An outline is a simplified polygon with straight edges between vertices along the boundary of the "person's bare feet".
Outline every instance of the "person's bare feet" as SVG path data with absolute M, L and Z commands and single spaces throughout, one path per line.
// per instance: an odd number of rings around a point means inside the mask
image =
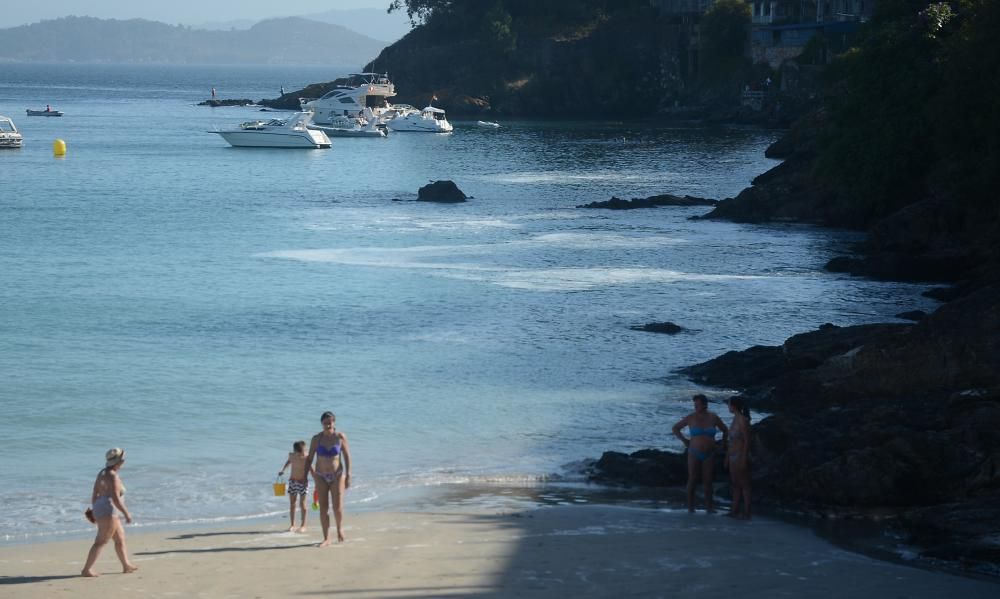
M 289 532 L 293 532 L 295 529 L 294 523 L 293 525 L 289 526 L 287 530 Z
M 297 529 L 297 532 L 301 533 L 305 533 L 307 530 L 306 526 L 304 524 Z
M 338 539 L 338 543 L 341 543 L 345 541 L 345 537 L 342 532 L 338 532 L 338 536 L 337 534 Z
M 99 575 L 91 570 L 82 570 L 81 572 L 81 576 L 86 577 L 98 577 Z
M 137 566 L 130 564 L 123 568 L 123 573 L 127 574 L 132 573 L 138 570 L 138 566 Z
M 319 544 L 319 548 L 324 548 L 330 546 L 330 542 L 331 543 L 329 539 L 325 539 Z

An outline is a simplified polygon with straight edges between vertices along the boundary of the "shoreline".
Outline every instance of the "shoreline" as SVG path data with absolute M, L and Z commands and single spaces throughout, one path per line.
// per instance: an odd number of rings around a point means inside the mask
M 532 513 L 538 510 L 584 508 L 629 511 L 687 516 L 683 488 L 674 486 L 654 487 L 605 485 L 585 482 L 550 482 L 532 485 L 488 484 L 445 484 L 408 490 L 409 508 L 403 508 L 398 500 L 391 507 L 347 507 L 345 524 L 349 526 L 356 517 L 363 520 L 405 515 L 412 518 L 439 513 L 505 514 Z M 889 534 L 886 523 L 865 518 L 837 517 L 822 517 L 808 511 L 785 509 L 769 503 L 756 505 L 757 522 L 767 522 L 796 530 L 799 534 L 818 538 L 833 548 L 882 563 L 936 574 L 1000 584 L 1000 578 L 981 572 L 963 570 L 955 563 L 944 561 L 928 561 L 917 557 L 918 547 L 903 544 Z M 260 515 L 171 523 L 142 524 L 125 526 L 131 548 L 132 537 L 161 539 L 176 536 L 211 536 L 229 531 L 265 527 L 281 533 L 287 523 L 287 509 Z M 92 539 L 93 530 L 81 530 L 68 533 L 53 533 L 44 537 L 0 542 L 0 586 L 8 575 L 5 555 L 22 551 L 29 553 L 45 553 L 48 547 L 76 546 L 80 552 L 85 551 Z M 711 526 L 716 518 L 722 523 L 730 520 L 722 516 L 728 509 L 728 500 L 717 490 L 716 500 L 719 513 L 709 521 L 700 507 L 694 516 L 693 526 Z M 315 543 L 319 542 L 319 513 L 310 510 L 307 525 Z M 113 556 L 113 550 L 107 547 L 108 556 Z
M 112 548 L 106 548 L 96 566 L 102 576 L 95 580 L 77 576 L 90 542 L 75 540 L 0 548 L 0 583 L 6 597 L 96 597 L 116 590 L 151 596 L 276 596 L 342 594 L 365 597 L 490 596 L 606 596 L 610 593 L 648 596 L 687 595 L 722 597 L 738 592 L 838 597 L 850 591 L 867 596 L 889 592 L 914 597 L 935 597 L 950 592 L 972 597 L 994 596 L 997 583 L 885 562 L 843 550 L 803 528 L 767 517 L 746 522 L 682 510 L 599 505 L 559 505 L 526 509 L 447 508 L 423 512 L 347 512 L 345 522 L 348 542 L 320 551 L 318 519 L 311 518 L 305 534 L 284 532 L 288 520 L 276 518 L 238 525 L 128 534 L 129 551 L 140 572 L 121 576 Z

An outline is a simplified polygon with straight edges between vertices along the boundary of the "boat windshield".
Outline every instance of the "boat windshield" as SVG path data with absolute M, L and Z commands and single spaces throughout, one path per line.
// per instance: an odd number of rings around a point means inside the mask
M 7 119 L 0 119 L 0 132 L 15 132 L 17 131 L 13 124 L 11 120 Z

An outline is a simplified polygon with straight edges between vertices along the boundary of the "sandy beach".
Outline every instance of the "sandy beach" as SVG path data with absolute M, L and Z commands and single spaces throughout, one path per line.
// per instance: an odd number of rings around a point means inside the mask
M 768 519 L 743 522 L 717 516 L 670 511 L 603 506 L 565 506 L 514 512 L 464 511 L 348 514 L 346 543 L 325 549 L 316 548 L 320 536 L 316 517 L 311 530 L 303 534 L 284 532 L 284 520 L 276 519 L 237 527 L 137 534 L 139 529 L 130 529 L 129 548 L 139 572 L 123 576 L 111 546 L 106 549 L 98 563 L 99 579 L 85 579 L 77 576 L 90 542 L 80 540 L 0 547 L 0 593 L 5 597 L 204 597 L 208 598 L 289 597 L 564 597 L 568 596 L 699 597 L 765 596 L 772 597 L 996 597 L 1000 584 L 883 562 L 837 548 L 804 528 Z

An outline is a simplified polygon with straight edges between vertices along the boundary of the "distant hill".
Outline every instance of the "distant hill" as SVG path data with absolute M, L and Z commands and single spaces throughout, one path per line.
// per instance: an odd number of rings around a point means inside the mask
M 411 24 L 404 11 L 396 11 L 388 14 L 384 9 L 368 9 L 334 9 L 315 14 L 301 15 L 305 18 L 321 22 L 340 25 L 354 31 L 360 32 L 373 38 L 391 43 L 401 38 L 411 30 Z
M 384 43 L 341 26 L 294 17 L 261 21 L 247 30 L 209 31 L 139 19 L 119 20 L 72 16 L 0 30 L 0 61 L 41 62 L 177 63 L 184 64 L 318 64 L 361 65 L 369 61 L 382 50 Z

